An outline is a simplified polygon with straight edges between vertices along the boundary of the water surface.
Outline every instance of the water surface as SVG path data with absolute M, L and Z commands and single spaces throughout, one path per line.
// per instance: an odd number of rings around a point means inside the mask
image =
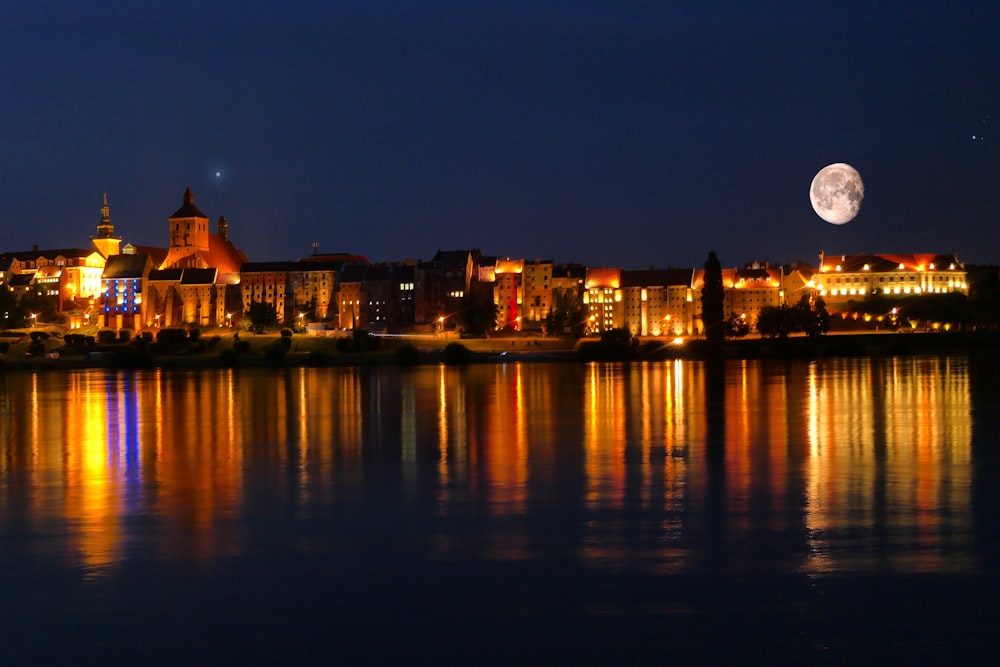
M 438 662 L 733 662 L 774 665 L 776 651 L 790 662 L 966 660 L 991 643 L 997 569 L 997 455 L 1000 401 L 993 362 L 956 356 L 776 362 L 476 365 L 467 367 L 85 371 L 0 375 L 0 586 L 4 592 L 0 638 L 20 660 L 202 663 L 276 661 L 394 662 L 421 650 Z

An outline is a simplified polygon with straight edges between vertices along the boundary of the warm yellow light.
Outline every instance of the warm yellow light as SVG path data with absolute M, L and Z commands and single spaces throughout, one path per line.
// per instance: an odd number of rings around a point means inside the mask
M 675 345 L 681 345 L 684 343 L 684 339 L 681 337 L 677 337 L 673 339 L 672 343 Z

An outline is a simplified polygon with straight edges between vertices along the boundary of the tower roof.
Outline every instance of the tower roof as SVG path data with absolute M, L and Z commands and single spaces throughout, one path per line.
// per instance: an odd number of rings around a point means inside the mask
M 170 219 L 183 218 L 202 218 L 206 219 L 209 218 L 194 205 L 194 196 L 189 186 L 185 190 L 183 197 L 183 203 L 181 207 L 170 216 Z

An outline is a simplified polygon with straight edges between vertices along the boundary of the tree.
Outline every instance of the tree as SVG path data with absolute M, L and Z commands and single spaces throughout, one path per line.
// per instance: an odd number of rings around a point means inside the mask
M 278 323 L 276 310 L 274 304 L 257 301 L 253 301 L 245 315 L 249 328 L 258 333 L 276 327 Z
M 728 337 L 740 338 L 744 337 L 750 333 L 750 326 L 745 317 L 732 314 L 726 319 L 725 326 L 725 332 Z
M 460 310 L 454 316 L 455 327 L 463 333 L 470 334 L 482 334 L 496 328 L 497 314 L 497 306 L 492 300 L 486 301 L 479 301 L 468 294 L 461 302 Z
M 564 291 L 555 291 L 553 295 L 553 306 L 548 317 L 550 332 L 557 334 L 563 333 L 568 327 L 575 336 L 582 334 L 585 322 L 583 307 L 575 293 Z
M 757 321 L 757 327 L 758 333 L 764 338 L 787 337 L 790 330 L 790 319 L 789 308 L 784 305 L 779 306 L 767 306 L 761 309 Z
M 793 332 L 804 332 L 811 337 L 827 333 L 829 329 L 829 315 L 821 298 L 811 303 L 808 295 L 804 295 L 795 306 L 790 307 L 783 305 L 776 307 L 764 307 L 758 316 L 757 329 L 759 334 L 764 337 L 786 337 Z
M 27 315 L 24 308 L 19 304 L 13 291 L 7 285 L 0 285 L 0 328 L 10 329 L 11 328 L 19 328 L 26 325 Z
M 714 251 L 711 251 L 704 265 L 705 271 L 702 295 L 702 319 L 707 340 L 714 344 L 720 345 L 725 338 L 724 291 L 721 265 Z

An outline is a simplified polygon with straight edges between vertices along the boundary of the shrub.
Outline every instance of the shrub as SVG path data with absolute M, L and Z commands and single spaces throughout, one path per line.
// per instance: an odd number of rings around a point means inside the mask
M 97 335 L 97 339 L 98 343 L 103 344 L 111 344 L 115 343 L 117 339 L 117 335 L 116 331 L 112 330 L 105 329 L 98 331 Z
M 280 336 L 283 338 L 290 338 L 293 336 L 293 332 L 291 329 L 287 328 L 282 328 L 280 331 Z
M 118 342 L 123 344 L 129 342 L 131 335 L 131 331 L 123 329 L 118 332 Z
M 200 333 L 201 333 L 199 329 L 192 329 L 188 334 L 188 340 L 191 342 L 195 342 L 199 341 L 200 337 Z
M 186 344 L 188 339 L 188 335 L 186 330 L 178 328 L 168 328 L 159 330 L 156 335 L 156 344 L 155 348 L 157 353 L 168 354 L 175 352 L 183 348 Z
M 232 349 L 235 353 L 239 354 L 243 354 L 249 352 L 250 345 L 249 341 L 244 341 L 240 340 L 234 342 Z

